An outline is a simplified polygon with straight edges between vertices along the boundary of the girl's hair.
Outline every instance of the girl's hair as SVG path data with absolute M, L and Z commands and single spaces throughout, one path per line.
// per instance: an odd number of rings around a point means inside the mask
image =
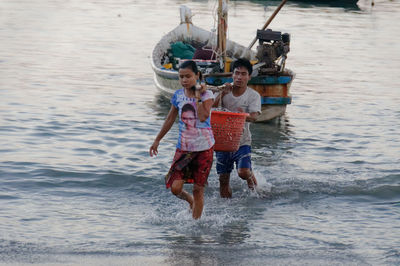
M 196 63 L 192 60 L 187 60 L 189 61 L 184 61 L 179 67 L 179 69 L 190 69 L 197 75 L 199 72 L 199 79 L 202 80 L 202 74 L 199 70 Z

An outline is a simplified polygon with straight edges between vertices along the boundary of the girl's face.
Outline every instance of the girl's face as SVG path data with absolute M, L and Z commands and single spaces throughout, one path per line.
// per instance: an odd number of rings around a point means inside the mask
M 179 80 L 181 84 L 184 88 L 189 89 L 196 85 L 196 83 L 199 77 L 199 73 L 197 74 L 196 74 L 189 68 L 185 68 L 183 69 L 179 69 Z
M 195 127 L 196 122 L 196 118 L 194 113 L 191 111 L 186 111 L 181 114 L 181 120 L 186 124 L 187 128 Z

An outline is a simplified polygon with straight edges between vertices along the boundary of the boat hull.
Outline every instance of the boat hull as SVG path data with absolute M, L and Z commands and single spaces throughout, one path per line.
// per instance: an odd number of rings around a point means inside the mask
M 214 38 L 211 33 L 195 26 L 191 24 L 182 24 L 163 37 L 161 41 L 156 45 L 153 51 L 151 62 L 154 73 L 154 80 L 155 84 L 165 96 L 170 97 L 176 90 L 181 88 L 177 71 L 172 69 L 166 69 L 162 66 L 160 57 L 165 53 L 172 42 L 187 40 L 189 38 L 201 42 L 208 41 Z M 278 117 L 284 114 L 286 109 L 286 105 L 291 103 L 290 86 L 295 75 L 292 71 L 286 69 L 284 72 L 271 75 L 255 76 L 249 81 L 248 86 L 256 90 L 261 96 L 262 112 L 257 121 L 258 122 L 265 122 Z M 245 47 L 228 40 L 227 45 L 227 49 L 237 58 L 243 57 L 252 60 L 256 59 L 254 51 L 249 50 Z M 233 82 L 232 77 L 220 73 L 215 75 L 211 74 L 207 75 L 205 79 L 206 84 L 213 86 L 218 86 L 228 82 Z

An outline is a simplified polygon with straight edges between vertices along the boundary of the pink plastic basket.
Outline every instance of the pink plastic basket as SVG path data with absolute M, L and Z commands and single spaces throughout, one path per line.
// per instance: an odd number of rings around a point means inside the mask
M 240 139 L 242 135 L 244 125 L 246 118 L 249 114 L 247 113 L 236 113 L 221 111 L 212 111 L 211 116 L 211 124 L 215 140 L 214 150 L 217 151 L 231 152 L 239 150 Z

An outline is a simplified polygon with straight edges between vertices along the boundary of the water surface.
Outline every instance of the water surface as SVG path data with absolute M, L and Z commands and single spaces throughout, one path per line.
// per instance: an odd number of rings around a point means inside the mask
M 297 73 L 292 86 L 293 103 L 282 118 L 270 123 L 252 125 L 254 169 L 260 184 L 259 193 L 250 193 L 236 174 L 232 176 L 233 199 L 220 199 L 216 171 L 212 170 L 205 196 L 205 210 L 201 220 L 193 222 L 185 204 L 171 195 L 164 185 L 163 178 L 171 162 L 177 134 L 175 125 L 160 145 L 158 158 L 149 158 L 148 150 L 169 109 L 169 102 L 155 89 L 149 58 L 152 48 L 161 37 L 179 23 L 179 5 L 185 4 L 194 10 L 194 24 L 212 30 L 214 1 L 157 1 L 157 5 L 148 1 L 17 1 L 5 0 L 0 3 L 0 257 L 0 264 L 130 265 L 135 264 L 200 265 L 305 265 L 396 265 L 400 263 L 400 108 L 400 94 L 399 1 L 376 1 L 372 9 L 365 0 L 357 7 L 288 3 L 269 26 L 273 29 L 291 33 L 292 41 L 287 66 Z M 275 1 L 231 1 L 229 13 L 229 38 L 247 46 L 280 2 Z

